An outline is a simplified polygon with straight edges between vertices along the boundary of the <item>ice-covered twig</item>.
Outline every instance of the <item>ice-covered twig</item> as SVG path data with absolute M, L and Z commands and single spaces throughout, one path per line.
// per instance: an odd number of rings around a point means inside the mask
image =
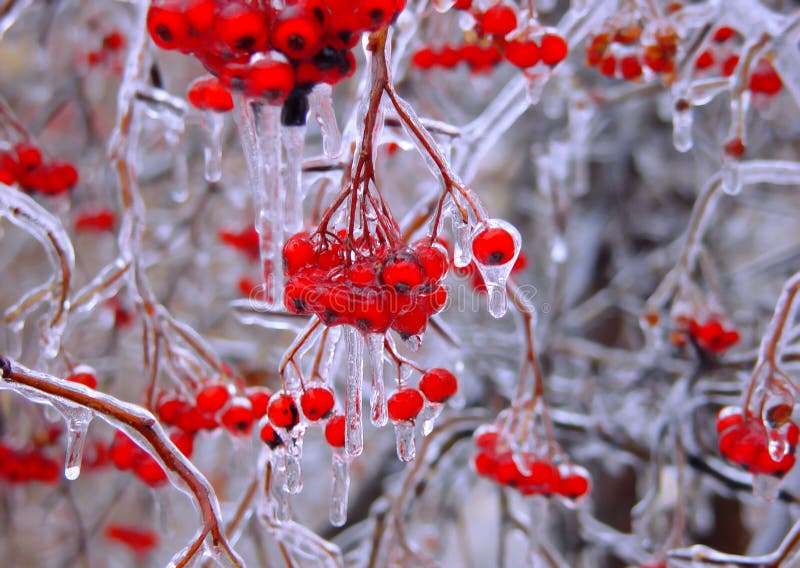
M 29 369 L 14 361 L 0 358 L 3 380 L 0 384 L 0 388 L 9 389 L 35 402 L 54 404 L 68 404 L 77 406 L 93 413 L 113 426 L 131 436 L 138 442 L 169 471 L 174 479 L 181 482 L 196 500 L 203 520 L 203 525 L 197 538 L 184 552 L 183 556 L 174 562 L 175 567 L 186 565 L 198 551 L 208 536 L 212 547 L 220 547 L 233 566 L 243 566 L 242 562 L 237 553 L 232 549 L 224 532 L 216 494 L 201 472 L 183 455 L 169 438 L 160 424 L 151 413 L 139 407 L 86 387 Z

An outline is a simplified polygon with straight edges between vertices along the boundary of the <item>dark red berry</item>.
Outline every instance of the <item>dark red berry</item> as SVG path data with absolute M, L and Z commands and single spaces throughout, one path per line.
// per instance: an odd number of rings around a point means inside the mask
M 81 372 L 70 375 L 65 379 L 68 381 L 78 383 L 86 386 L 95 390 L 97 386 L 97 380 L 95 376 L 91 373 L 87 372 Z
M 170 50 L 179 49 L 185 46 L 189 31 L 189 25 L 179 3 L 169 2 L 158 6 L 151 4 L 147 16 L 147 25 L 149 33 L 155 44 L 164 49 Z
M 406 293 L 421 285 L 424 281 L 425 276 L 421 265 L 417 259 L 412 255 L 403 253 L 392 257 L 385 262 L 381 269 L 380 276 L 381 281 L 386 285 L 394 288 L 397 292 Z
M 283 440 L 278 433 L 274 429 L 271 424 L 267 423 L 262 428 L 260 433 L 260 437 L 263 442 L 271 449 L 276 449 L 284 444 Z
M 274 23 L 270 37 L 273 47 L 291 59 L 299 60 L 306 59 L 318 52 L 321 46 L 323 31 L 322 25 L 313 14 L 302 9 L 298 6 L 292 6 L 285 9 Z

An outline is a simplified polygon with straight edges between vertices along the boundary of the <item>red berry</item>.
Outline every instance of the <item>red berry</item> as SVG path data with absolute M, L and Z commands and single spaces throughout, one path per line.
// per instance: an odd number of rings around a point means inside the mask
M 260 437 L 263 442 L 271 449 L 276 449 L 284 444 L 283 440 L 278 433 L 274 429 L 271 424 L 267 423 L 262 428 L 260 433 Z
M 230 393 L 226 385 L 222 384 L 211 384 L 204 387 L 196 396 L 196 405 L 197 409 L 204 413 L 213 414 L 222 408 L 228 401 L 230 397 Z
M 74 224 L 76 230 L 82 232 L 103 232 L 112 230 L 116 221 L 116 216 L 114 212 L 107 209 L 98 209 L 94 210 L 87 210 L 77 213 Z
M 17 162 L 22 169 L 31 170 L 42 165 L 42 158 L 40 150 L 30 143 L 20 143 L 15 146 L 14 150 L 17 156 Z
M 642 74 L 642 68 L 641 64 L 636 56 L 625 56 L 620 61 L 620 71 L 623 78 L 630 81 L 639 78 Z
M 558 489 L 559 494 L 570 499 L 576 499 L 588 494 L 590 487 L 590 481 L 585 475 L 578 473 L 574 473 L 566 475 L 562 478 L 559 484 Z
M 287 394 L 283 394 L 272 397 L 268 409 L 268 417 L 270 422 L 273 426 L 289 430 L 298 424 L 299 420 L 299 413 L 293 397 Z
M 248 54 L 263 50 L 268 42 L 268 35 L 265 18 L 259 11 L 244 3 L 228 2 L 216 17 L 213 30 L 213 36 L 233 55 Z
M 472 464 L 477 474 L 485 477 L 494 478 L 497 470 L 497 462 L 494 456 L 488 453 L 478 453 L 473 460 Z
M 517 19 L 515 11 L 509 6 L 501 4 L 496 4 L 488 9 L 483 15 L 479 17 L 479 22 L 482 32 L 489 35 L 506 35 L 512 31 L 517 27 Z
M 361 287 L 366 287 L 375 285 L 377 276 L 374 263 L 370 261 L 364 261 L 353 264 L 347 272 L 347 278 L 354 286 Z
M 190 407 L 188 403 L 182 400 L 175 398 L 165 398 L 158 402 L 157 411 L 158 415 L 165 424 L 174 425 L 179 421 L 181 415 L 185 413 Z
M 433 245 L 424 242 L 414 245 L 415 254 L 423 269 L 426 278 L 431 282 L 439 282 L 446 274 L 449 267 L 449 262 L 446 249 L 438 244 Z
M 133 468 L 143 457 L 143 453 L 141 449 L 122 432 L 116 431 L 110 450 L 110 456 L 112 461 L 117 468 L 121 470 L 125 470 Z
M 298 233 L 289 238 L 284 245 L 282 253 L 283 261 L 284 273 L 290 276 L 295 274 L 303 268 L 312 264 L 316 255 L 316 250 L 307 233 Z
M 187 95 L 189 102 L 198 109 L 219 112 L 225 112 L 230 111 L 233 107 L 233 100 L 229 92 L 225 89 L 217 78 L 213 77 L 197 78 L 190 86 Z
M 695 67 L 699 70 L 703 70 L 708 68 L 714 65 L 715 59 L 712 51 L 708 49 L 700 54 L 697 58 L 695 62 Z
M 0 167 L 0 183 L 7 185 L 13 185 L 16 181 L 16 174 L 11 170 Z
M 540 52 L 539 47 L 533 40 L 515 40 L 507 43 L 504 50 L 504 56 L 510 63 L 520 68 L 527 68 L 536 65 L 540 59 Z
M 117 51 L 123 48 L 125 44 L 125 38 L 121 33 L 117 31 L 113 31 L 107 35 L 103 38 L 103 47 L 111 51 Z
M 456 377 L 448 370 L 441 368 L 433 368 L 424 374 L 419 383 L 419 389 L 430 402 L 439 403 L 445 401 L 457 392 L 458 385 Z
M 716 30 L 713 36 L 713 41 L 720 43 L 724 42 L 732 38 L 737 32 L 732 28 L 727 26 L 723 26 Z
M 266 387 L 252 387 L 247 389 L 246 393 L 247 397 L 251 404 L 253 416 L 255 420 L 262 418 L 267 413 L 267 409 L 271 395 L 271 392 Z
M 724 61 L 722 67 L 721 72 L 722 76 L 727 77 L 732 75 L 738 65 L 740 59 L 738 55 L 732 55 Z
M 179 431 L 175 431 L 170 434 L 169 437 L 181 453 L 188 458 L 190 458 L 193 452 L 193 436 L 187 432 Z
M 411 62 L 414 67 L 425 70 L 432 68 L 437 62 L 437 56 L 433 49 L 429 48 L 422 48 L 415 53 L 412 57 Z
M 616 58 L 613 56 L 606 56 L 601 62 L 599 68 L 599 72 L 603 75 L 607 77 L 614 77 L 616 70 Z
M 395 392 L 387 401 L 389 419 L 396 421 L 404 421 L 413 420 L 419 414 L 422 409 L 424 402 L 422 395 L 417 389 L 406 388 Z
M 203 36 L 210 32 L 214 23 L 216 4 L 215 0 L 189 0 L 189 2 L 185 7 L 184 11 L 190 28 L 190 34 L 196 36 Z
M 393 288 L 400 293 L 406 293 L 421 285 L 424 281 L 424 275 L 422 266 L 414 256 L 410 254 L 402 253 L 391 257 L 383 264 L 380 274 L 380 279 L 384 284 Z
M 151 487 L 157 487 L 163 485 L 167 480 L 167 476 L 166 474 L 158 462 L 147 454 L 133 469 L 135 475 L 141 479 L 145 483 Z
M 766 60 L 761 60 L 754 71 L 750 74 L 749 89 L 755 93 L 763 93 L 769 96 L 773 96 L 777 94 L 781 91 L 783 84 L 781 78 L 770 63 Z
M 397 5 L 396 0 L 362 0 L 360 8 L 358 10 L 358 17 L 360 17 L 360 27 L 369 31 L 375 31 L 389 25 L 397 12 Z
M 554 34 L 546 34 L 541 38 L 540 45 L 540 52 L 542 61 L 546 64 L 552 66 L 556 65 L 565 59 L 568 53 L 568 46 L 566 42 L 560 35 Z
M 246 399 L 235 399 L 227 410 L 221 415 L 221 422 L 229 432 L 235 435 L 246 435 L 250 432 L 254 418 L 250 402 Z
M 329 419 L 325 427 L 325 436 L 326 440 L 330 446 L 340 448 L 345 446 L 345 417 L 342 415 L 338 415 Z
M 110 540 L 118 542 L 122 544 L 138 555 L 146 555 L 159 544 L 159 537 L 155 532 L 130 526 L 115 524 L 109 524 L 105 531 L 105 537 Z
M 330 389 L 321 387 L 313 387 L 306 390 L 301 396 L 300 401 L 304 416 L 309 420 L 316 421 L 324 418 L 332 411 L 334 404 L 334 395 Z
M 475 237 L 472 243 L 472 251 L 475 258 L 478 263 L 492 266 L 505 264 L 511 261 L 516 251 L 516 246 L 513 236 L 506 230 L 502 228 L 485 228 Z
M 158 47 L 169 50 L 178 49 L 185 46 L 189 32 L 189 24 L 178 2 L 169 2 L 161 5 L 150 5 L 147 16 L 147 26 L 151 37 Z
M 430 313 L 422 306 L 416 306 L 402 313 L 397 316 L 392 324 L 391 328 L 399 333 L 402 337 L 407 338 L 421 333 L 425 330 Z
M 97 380 L 95 376 L 91 373 L 87 372 L 79 372 L 66 377 L 67 381 L 78 383 L 86 386 L 95 390 L 97 386 Z
M 318 52 L 321 46 L 323 31 L 321 23 L 309 12 L 303 10 L 298 6 L 290 6 L 283 10 L 273 25 L 270 37 L 273 47 L 291 59 L 299 60 L 306 59 Z
M 725 143 L 723 147 L 723 150 L 725 154 L 734 158 L 740 158 L 745 154 L 746 148 L 741 138 L 737 137 Z
M 244 90 L 249 95 L 262 98 L 270 104 L 278 104 L 284 101 L 293 87 L 295 82 L 294 71 L 290 64 L 282 62 L 265 60 L 261 60 L 248 67 L 244 77 Z

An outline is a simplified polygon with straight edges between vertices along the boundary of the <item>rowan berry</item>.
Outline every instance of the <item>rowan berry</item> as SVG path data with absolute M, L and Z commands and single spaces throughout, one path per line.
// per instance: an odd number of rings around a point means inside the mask
M 554 66 L 566 59 L 568 52 L 568 46 L 564 38 L 556 34 L 544 34 L 540 41 L 540 54 L 542 62 L 550 66 Z
M 456 378 L 449 370 L 442 368 L 432 368 L 425 373 L 422 377 L 419 384 L 419 389 L 428 401 L 435 403 L 440 403 L 445 401 L 455 394 L 458 388 L 458 383 Z
M 246 390 L 246 395 L 251 404 L 254 419 L 258 420 L 266 414 L 269 402 L 272 393 L 266 387 L 251 387 Z
M 75 230 L 82 232 L 103 232 L 112 230 L 116 221 L 116 216 L 114 212 L 107 209 L 92 209 L 85 210 L 77 214 L 74 222 Z
M 300 402 L 303 413 L 306 418 L 311 421 L 316 421 L 326 418 L 332 410 L 335 402 L 333 393 L 330 389 L 321 387 L 313 387 L 305 390 L 301 396 Z
M 424 276 L 423 268 L 419 262 L 412 254 L 402 253 L 391 257 L 382 265 L 380 273 L 380 279 L 382 283 L 393 288 L 400 293 L 407 293 L 419 286 L 424 282 L 425 274 Z
M 516 251 L 516 244 L 514 238 L 507 230 L 497 227 L 487 227 L 477 234 L 472 243 L 472 249 L 473 255 L 478 263 L 493 266 L 506 264 L 513 259 Z
M 270 423 L 266 423 L 262 428 L 260 432 L 260 438 L 269 448 L 273 450 L 283 445 L 284 441 Z
M 233 100 L 229 92 L 225 89 L 217 78 L 213 77 L 197 78 L 190 86 L 187 95 L 189 102 L 198 109 L 219 112 L 225 112 L 230 111 L 233 107 Z
M 630 81 L 639 78 L 642 74 L 642 68 L 641 64 L 636 56 L 625 56 L 620 61 L 620 71 L 623 78 Z
M 506 44 L 503 53 L 506 59 L 512 64 L 520 68 L 527 68 L 536 65 L 540 59 L 540 52 L 539 47 L 533 40 L 513 40 Z
M 395 392 L 388 400 L 387 405 L 389 418 L 394 421 L 410 421 L 417 417 L 421 411 L 424 404 L 424 400 L 421 393 L 418 390 L 410 388 L 405 388 Z
M 299 413 L 293 397 L 288 394 L 281 394 L 272 397 L 267 411 L 268 419 L 273 426 L 290 430 L 299 423 Z
M 329 419 L 325 427 L 325 436 L 326 440 L 330 446 L 338 448 L 344 447 L 345 443 L 345 429 L 346 423 L 344 415 L 336 415 Z
M 88 372 L 78 372 L 66 377 L 67 381 L 81 384 L 86 386 L 92 389 L 96 389 L 98 384 L 96 377 L 92 373 Z
M 509 6 L 502 4 L 496 4 L 483 13 L 478 19 L 481 31 L 488 35 L 500 35 L 505 36 L 517 27 L 517 17 L 515 11 Z
M 307 59 L 319 51 L 322 42 L 323 30 L 321 23 L 313 14 L 296 5 L 285 8 L 273 23 L 270 38 L 273 47 L 288 57 L 297 60 Z
M 170 50 L 181 49 L 187 42 L 189 31 L 189 24 L 179 2 L 169 1 L 158 5 L 151 4 L 147 16 L 147 25 L 149 33 L 155 44 L 163 49 Z
M 222 44 L 228 53 L 235 57 L 264 50 L 268 42 L 268 33 L 265 18 L 259 11 L 242 2 L 227 2 L 216 16 L 212 33 L 214 38 Z
M 217 383 L 218 384 L 210 384 L 202 388 L 196 397 L 196 405 L 197 409 L 204 413 L 212 414 L 223 408 L 230 398 L 230 393 L 226 385 Z
M 231 404 L 221 417 L 221 421 L 225 428 L 231 433 L 235 435 L 246 435 L 250 432 L 254 418 L 250 402 L 245 398 L 239 398 L 233 400 Z

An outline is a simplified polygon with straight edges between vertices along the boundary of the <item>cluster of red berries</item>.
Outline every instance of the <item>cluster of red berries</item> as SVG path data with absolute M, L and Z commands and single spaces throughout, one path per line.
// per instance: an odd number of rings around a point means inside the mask
M 147 24 L 150 35 L 159 47 L 193 54 L 211 73 L 219 78 L 226 89 L 239 91 L 272 105 L 283 105 L 282 120 L 285 125 L 304 125 L 308 106 L 307 95 L 316 83 L 335 84 L 355 72 L 355 59 L 350 50 L 359 42 L 362 33 L 381 29 L 389 25 L 405 7 L 405 0 L 300 0 L 288 3 L 285 8 L 277 10 L 266 4 L 260 5 L 242 0 L 154 0 L 148 12 Z
M 74 187 L 78 181 L 78 173 L 74 166 L 68 162 L 54 160 L 48 163 L 44 163 L 41 151 L 31 143 L 18 143 L 11 152 L 0 153 L 0 182 L 9 185 L 18 183 L 22 189 L 28 192 L 37 192 L 48 195 L 57 195 L 68 191 Z
M 583 468 L 566 464 L 556 465 L 547 458 L 525 452 L 515 455 L 503 433 L 494 427 L 485 427 L 478 430 L 473 438 L 478 452 L 473 459 L 472 464 L 477 474 L 504 486 L 511 487 L 526 496 L 539 495 L 558 495 L 571 501 L 576 501 L 589 494 L 591 482 L 588 474 Z M 519 464 L 524 464 L 524 473 L 520 468 Z
M 652 43 L 643 43 L 642 38 L 642 27 L 634 23 L 608 31 L 601 32 L 592 38 L 586 48 L 586 66 L 595 67 L 604 76 L 634 81 L 642 77 L 646 68 L 654 73 L 671 74 L 674 69 L 679 37 L 676 31 L 667 25 L 654 31 Z
M 89 52 L 86 57 L 87 62 L 90 66 L 95 67 L 100 65 L 110 60 L 116 66 L 121 63 L 116 58 L 125 47 L 126 43 L 125 36 L 120 32 L 116 30 L 110 32 L 103 37 L 101 45 L 99 49 Z
M 0 479 L 8 483 L 15 484 L 34 482 L 48 483 L 52 484 L 58 481 L 62 466 L 54 459 L 49 457 L 39 449 L 20 450 L 12 448 L 0 443 Z
M 540 62 L 551 67 L 560 63 L 568 56 L 568 45 L 562 36 L 553 32 L 547 32 L 541 35 L 538 41 L 524 33 L 507 40 L 507 36 L 517 29 L 518 23 L 517 14 L 514 7 L 503 3 L 498 3 L 483 11 L 473 7 L 471 0 L 455 2 L 454 8 L 461 10 L 470 11 L 475 21 L 475 31 L 479 37 L 490 42 L 484 45 L 476 44 L 468 44 L 458 47 L 444 46 L 439 49 L 425 47 L 416 52 L 412 58 L 412 65 L 421 69 L 429 69 L 434 67 L 453 68 L 462 62 L 466 63 L 473 72 L 481 72 L 489 70 L 504 58 L 512 64 L 522 69 L 534 67 Z
M 228 384 L 215 381 L 209 381 L 201 386 L 197 392 L 193 403 L 177 394 L 165 394 L 160 397 L 156 409 L 159 417 L 164 424 L 175 427 L 185 433 L 192 434 L 202 430 L 215 430 L 221 426 L 230 434 L 236 436 L 246 436 L 251 432 L 253 423 L 265 415 L 271 394 L 268 389 L 260 387 L 250 387 L 244 390 L 244 396 L 236 396 Z
M 446 69 L 453 69 L 463 62 L 469 68 L 472 73 L 483 73 L 489 71 L 502 61 L 502 55 L 494 45 L 483 46 L 478 44 L 464 44 L 459 46 L 445 45 L 439 48 L 424 47 L 413 54 L 411 61 L 412 66 L 422 70 L 426 70 L 438 67 Z
M 447 289 L 440 283 L 447 272 L 449 263 L 446 250 L 438 243 L 425 239 L 408 246 L 371 250 L 364 238 L 351 247 L 349 238 L 344 235 L 298 233 L 286 241 L 283 250 L 284 272 L 289 278 L 284 291 L 284 302 L 287 309 L 294 314 L 315 314 L 328 326 L 347 324 L 366 332 L 383 333 L 391 328 L 404 337 L 420 334 L 425 330 L 429 318 L 443 308 L 447 299 Z
M 689 340 L 705 352 L 713 354 L 722 354 L 738 342 L 741 337 L 735 328 L 726 328 L 719 319 L 712 317 L 701 324 L 694 319 L 681 319 L 678 323 L 681 328 L 672 333 L 672 342 L 679 346 L 683 346 Z
M 732 75 L 738 65 L 740 57 L 737 51 L 743 43 L 742 38 L 734 28 L 724 26 L 717 29 L 712 36 L 712 44 L 700 53 L 695 62 L 695 69 L 705 73 L 716 72 L 725 77 Z M 748 86 L 751 92 L 771 96 L 778 94 L 782 90 L 783 84 L 781 78 L 768 59 L 760 59 L 750 74 Z
M 121 431 L 117 431 L 111 444 L 110 453 L 111 460 L 115 467 L 122 471 L 131 471 L 143 482 L 149 486 L 155 488 L 164 485 L 167 481 L 167 474 L 158 462 Z M 193 451 L 193 435 L 180 430 L 175 430 L 170 433 L 169 438 L 186 457 L 190 458 Z
M 192 82 L 187 92 L 187 98 L 192 105 L 199 109 L 222 113 L 233 109 L 233 100 L 231 94 L 227 91 L 216 77 L 209 76 L 199 78 Z
M 107 208 L 93 208 L 83 210 L 76 214 L 74 221 L 74 226 L 77 232 L 94 233 L 98 233 L 110 231 L 113 229 L 116 222 L 116 214 L 111 210 Z
M 726 407 L 719 412 L 716 426 L 719 439 L 719 450 L 724 457 L 751 473 L 771 475 L 782 478 L 796 463 L 795 451 L 800 435 L 800 430 L 790 418 L 792 408 L 787 405 L 779 405 L 770 411 L 769 416 L 774 416 L 777 429 L 768 427 L 748 410 L 745 418 L 740 407 Z M 778 441 L 782 437 L 788 445 L 788 452 L 778 461 L 774 460 L 769 451 L 770 443 Z

